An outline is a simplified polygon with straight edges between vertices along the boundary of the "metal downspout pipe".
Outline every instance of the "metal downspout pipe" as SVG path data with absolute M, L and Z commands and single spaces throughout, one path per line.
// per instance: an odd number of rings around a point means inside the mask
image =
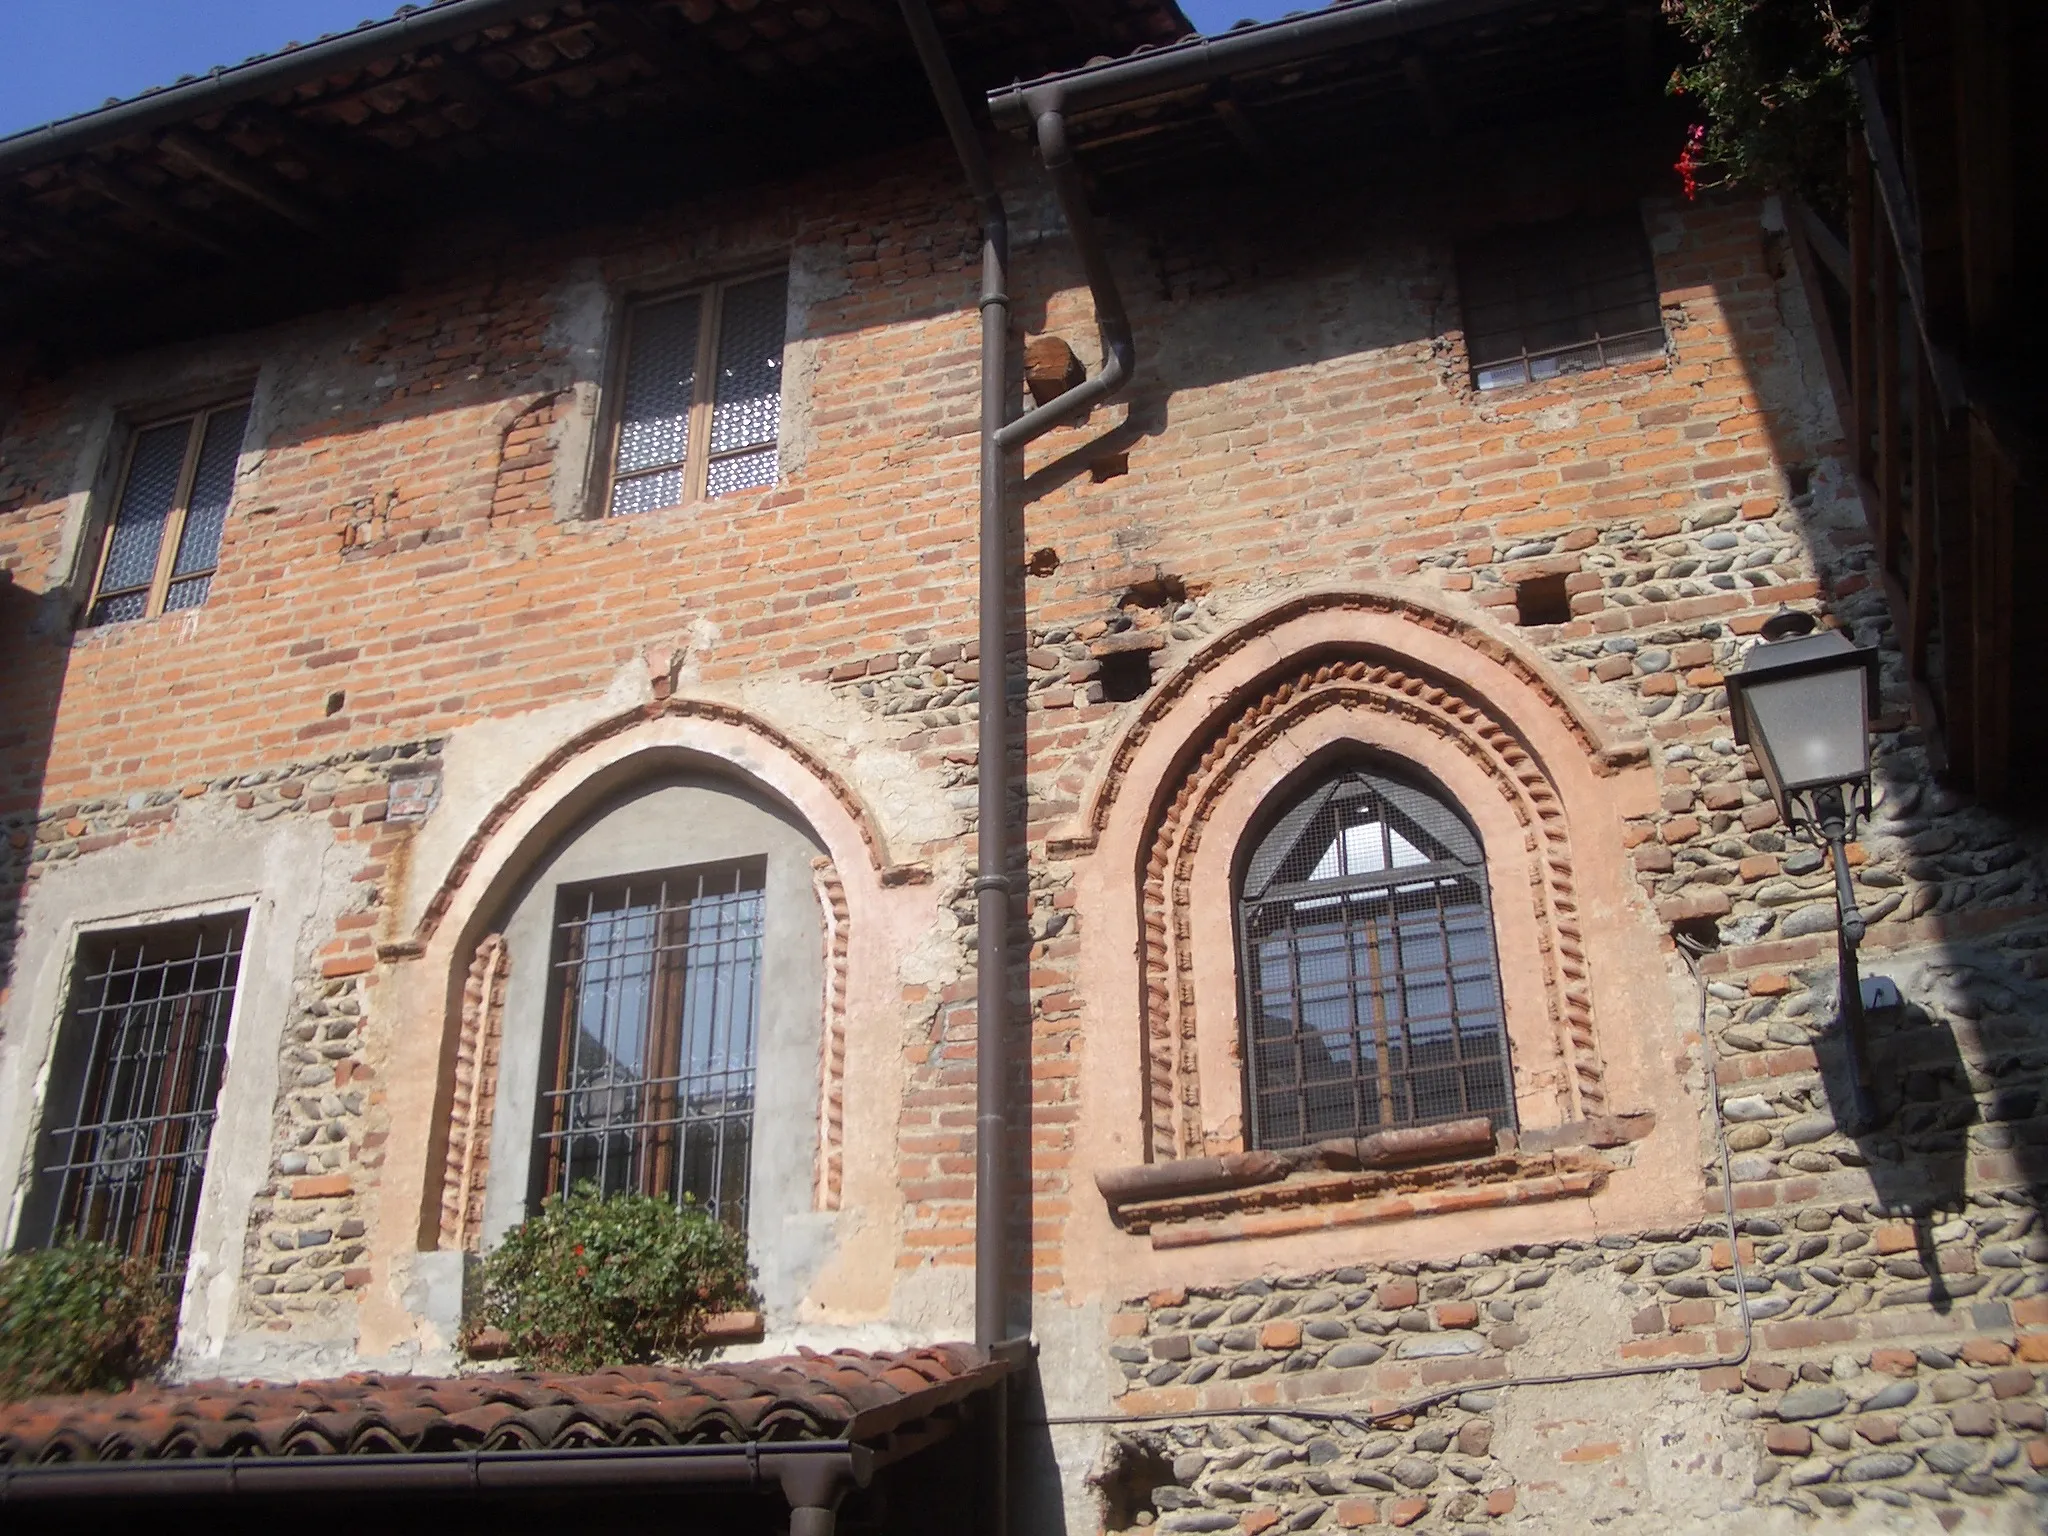
M 1011 827 L 1007 666 L 1010 570 L 1005 492 L 1009 452 L 1084 413 L 1125 386 L 1135 370 L 1135 349 L 1124 305 L 1095 231 L 1057 108 L 1042 113 L 1037 124 L 1041 154 L 1081 258 L 1096 309 L 1104 359 L 1096 374 L 1014 421 L 1008 421 L 1008 229 L 1006 212 L 985 149 L 924 0 L 900 0 L 901 9 L 983 218 L 979 570 L 980 707 L 978 711 L 977 946 L 977 1134 L 976 1343 L 991 1348 L 1011 1340 L 1007 1308 L 1007 1083 L 1010 1025 L 1007 989 L 1013 892 L 1006 869 Z
M 1007 469 L 997 435 L 1006 413 L 1007 345 L 1009 324 L 1007 215 L 987 156 L 925 0 L 901 0 L 902 12 L 982 216 L 981 367 L 979 498 L 979 659 L 977 876 L 973 884 L 977 903 L 976 1254 L 975 1330 L 977 1344 L 989 1348 L 1007 1339 L 1006 1166 L 1007 994 L 1012 893 L 1007 871 L 1009 816 L 1009 735 L 1007 709 L 1008 591 L 1007 529 L 1003 491 Z
M 1071 420 L 1120 389 L 1135 370 L 1135 354 L 1128 317 L 1089 218 L 1058 110 L 1043 113 L 1037 123 L 1042 157 L 1079 250 L 1096 307 L 1104 360 L 1096 375 L 1015 421 L 1009 421 L 1009 236 L 1006 210 L 976 123 L 924 0 L 900 0 L 901 11 L 965 175 L 980 207 L 982 223 L 980 454 L 979 467 L 979 655 L 977 876 L 977 952 L 975 1341 L 984 1348 L 1015 1347 L 1008 1314 L 1009 1271 L 1008 1078 L 1012 1050 L 1009 994 L 1014 894 L 1007 868 L 1012 826 L 1008 685 L 1010 548 L 1006 496 L 1010 451 Z M 991 1525 L 998 1536 L 1008 1529 L 1009 1386 L 1000 1387 L 992 1438 Z

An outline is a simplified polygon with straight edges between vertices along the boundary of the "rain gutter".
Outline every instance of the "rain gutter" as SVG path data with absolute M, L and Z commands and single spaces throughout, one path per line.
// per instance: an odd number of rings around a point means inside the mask
M 566 1491 L 613 1492 L 710 1485 L 760 1489 L 777 1482 L 792 1508 L 791 1536 L 833 1536 L 838 1502 L 848 1489 L 870 1483 L 877 1459 L 871 1448 L 843 1439 L 830 1441 L 751 1443 L 745 1445 L 366 1455 L 245 1457 L 0 1467 L 0 1508 L 142 1499 L 215 1501 L 236 1498 L 298 1498 L 308 1496 L 475 1496 Z
M 989 111 L 999 129 L 1030 128 L 1049 112 L 1063 115 L 1125 105 L 1149 97 L 1210 83 L 1227 75 L 1288 66 L 1326 52 L 1402 35 L 1424 27 L 1450 24 L 1535 4 L 1537 0 L 1353 0 L 1346 4 L 1209 37 L 1197 36 L 1127 57 L 1013 85 L 988 94 Z

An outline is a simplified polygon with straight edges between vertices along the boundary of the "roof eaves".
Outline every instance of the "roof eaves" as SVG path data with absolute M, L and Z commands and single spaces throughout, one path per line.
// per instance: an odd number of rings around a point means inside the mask
M 234 106 L 270 93 L 412 49 L 427 47 L 551 7 L 549 0 L 438 0 L 428 7 L 405 7 L 395 16 L 229 66 L 0 139 L 0 176 L 11 175 L 142 133 L 180 123 L 205 112 Z

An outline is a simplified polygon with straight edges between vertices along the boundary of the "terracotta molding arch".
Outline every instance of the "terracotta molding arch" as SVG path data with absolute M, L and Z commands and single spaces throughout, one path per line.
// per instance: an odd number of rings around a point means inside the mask
M 1148 1145 L 1154 1160 L 1235 1148 L 1234 1115 L 1204 1117 L 1204 1079 L 1222 1079 L 1226 1101 L 1237 1097 L 1236 1044 L 1238 990 L 1231 942 L 1231 878 L 1235 849 L 1272 795 L 1321 760 L 1364 750 L 1435 778 L 1479 825 L 1487 855 L 1519 1101 L 1551 1120 L 1579 1119 L 1607 1111 L 1605 1075 L 1595 1028 L 1570 841 L 1560 798 L 1541 767 L 1502 724 L 1468 700 L 1377 661 L 1358 660 L 1316 663 L 1271 689 L 1220 727 L 1177 785 L 1149 833 L 1141 884 Z M 1225 1009 L 1230 1029 L 1198 1027 L 1197 1008 Z M 1446 746 L 1470 765 L 1462 773 L 1445 755 Z
M 1587 713 L 1548 665 L 1511 642 L 1494 628 L 1426 602 L 1408 592 L 1377 588 L 1353 588 L 1299 594 L 1248 620 L 1192 655 L 1153 693 L 1098 769 L 1077 819 L 1053 839 L 1054 855 L 1090 852 L 1099 844 L 1119 798 L 1131 782 L 1162 783 L 1168 774 L 1146 768 L 1163 740 L 1184 751 L 1188 736 L 1173 727 L 1192 705 L 1204 719 L 1229 709 L 1233 697 L 1263 686 L 1266 679 L 1326 649 L 1352 655 L 1379 653 L 1386 661 L 1455 685 L 1479 707 L 1488 709 L 1542 754 L 1557 755 L 1570 743 L 1570 754 L 1603 778 L 1647 761 L 1647 739 Z
M 402 959 L 425 951 L 460 892 L 483 863 L 485 851 L 552 784 L 572 793 L 588 773 L 562 777 L 582 761 L 591 773 L 638 749 L 633 742 L 651 745 L 649 727 L 663 721 L 699 722 L 698 745 L 679 738 L 674 748 L 754 780 L 806 816 L 820 836 L 826 838 L 836 865 L 871 864 L 885 884 L 917 883 L 922 873 L 920 866 L 892 864 L 884 838 L 862 800 L 822 759 L 775 727 L 729 704 L 677 697 L 614 716 L 570 738 L 541 760 L 483 818 L 426 904 L 410 938 L 387 948 L 385 958 Z M 809 804 L 820 791 L 840 809 L 865 857 L 851 860 L 853 849 L 831 839 Z
M 465 993 L 483 985 L 472 973 L 503 901 L 560 837 L 613 795 L 653 778 L 692 771 L 729 777 L 784 805 L 808 827 L 827 859 L 830 963 L 824 997 L 822 1082 L 819 1206 L 839 1205 L 844 1143 L 885 1145 L 893 1100 L 884 1083 L 894 1065 L 882 1036 L 853 1027 L 885 1006 L 896 953 L 930 925 L 920 870 L 892 865 L 876 822 L 854 792 L 812 753 L 775 728 L 728 705 L 678 698 L 613 717 L 563 742 L 486 811 L 428 900 L 410 941 L 384 946 L 379 1010 L 389 1035 L 385 1067 L 391 1135 L 378 1193 L 373 1265 L 389 1277 L 364 1297 L 363 1337 L 384 1344 L 418 1336 L 392 1257 L 443 1246 L 443 1203 L 454 1158 L 471 1138 L 460 1114 L 489 1114 L 481 1093 L 457 1091 Z M 860 1199 L 877 1198 L 864 1181 Z
M 1279 605 L 1200 651 L 1162 687 L 1116 745 L 1055 854 L 1098 854 L 1076 867 L 1097 897 L 1102 964 L 1123 973 L 1138 1004 L 1135 1034 L 1101 1037 L 1143 1084 L 1133 1106 L 1141 1131 L 1124 1155 L 1160 1160 L 1237 1145 L 1236 961 L 1229 894 L 1232 852 L 1267 795 L 1302 767 L 1304 751 L 1360 751 L 1417 766 L 1449 791 L 1483 829 L 1508 1003 L 1518 1101 L 1525 1123 L 1554 1123 L 1606 1113 L 1645 1095 L 1643 1042 L 1595 1023 L 1625 1009 L 1630 989 L 1660 967 L 1621 848 L 1622 821 L 1656 806 L 1646 744 L 1591 717 L 1544 664 L 1475 624 L 1399 594 L 1353 591 L 1306 594 Z M 1617 1048 L 1627 1064 L 1620 1099 L 1611 1073 Z

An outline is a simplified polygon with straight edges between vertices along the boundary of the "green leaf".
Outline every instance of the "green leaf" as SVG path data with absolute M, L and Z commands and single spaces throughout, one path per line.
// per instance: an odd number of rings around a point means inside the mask
M 540 1211 L 510 1231 L 483 1263 L 478 1323 L 504 1330 L 517 1354 L 532 1366 L 578 1372 L 687 1354 L 699 1340 L 707 1316 L 753 1303 L 753 1274 L 742 1237 L 690 1201 L 679 1207 L 663 1199 L 639 1195 L 602 1196 L 588 1183 L 545 1201 Z
M 162 1367 L 175 1342 L 177 1306 L 150 1264 L 103 1244 L 73 1241 L 49 1249 L 20 1251 L 0 1259 L 0 1401 L 49 1394 L 122 1389 Z

